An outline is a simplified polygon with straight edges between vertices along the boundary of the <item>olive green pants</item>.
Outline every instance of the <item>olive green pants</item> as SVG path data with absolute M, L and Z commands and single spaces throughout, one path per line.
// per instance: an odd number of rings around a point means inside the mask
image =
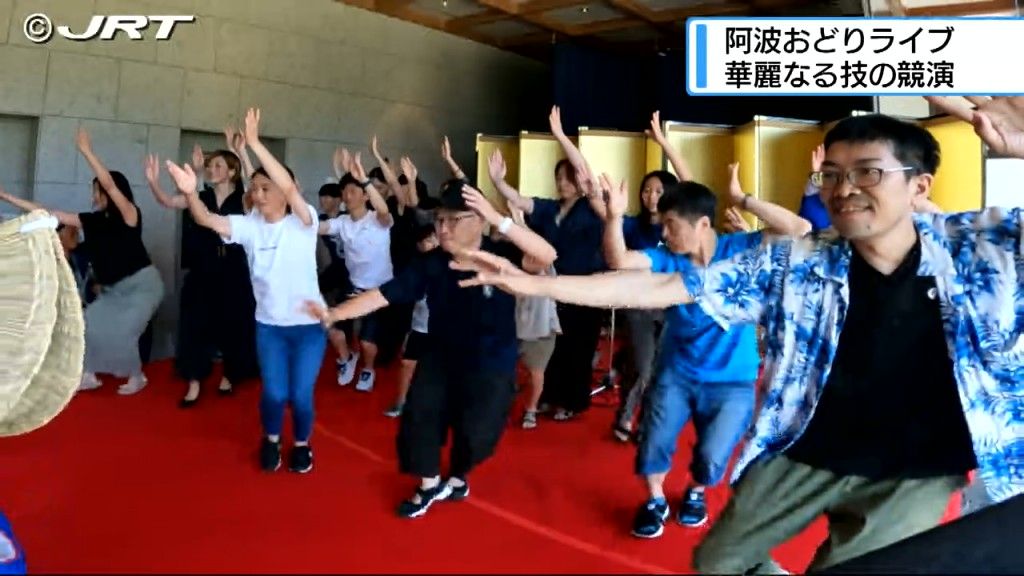
M 967 484 L 967 475 L 947 476 L 924 479 L 900 479 L 876 481 L 856 476 L 843 476 L 795 462 L 783 456 L 773 456 L 752 464 L 735 487 L 731 500 L 695 553 L 694 566 L 700 574 L 742 574 L 785 573 L 769 556 L 773 549 L 803 531 L 823 514 L 828 518 L 829 534 L 817 551 L 808 571 L 824 568 L 863 555 L 937 526 L 947 510 L 951 496 Z

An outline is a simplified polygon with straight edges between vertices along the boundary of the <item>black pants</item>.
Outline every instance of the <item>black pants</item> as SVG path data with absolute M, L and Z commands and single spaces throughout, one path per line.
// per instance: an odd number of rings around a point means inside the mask
M 445 446 L 450 429 L 452 434 L 449 464 L 449 476 L 463 478 L 492 455 L 505 429 L 515 393 L 515 372 L 499 373 L 471 373 L 450 367 L 432 351 L 419 362 L 402 412 L 397 440 L 400 472 L 423 478 L 440 476 L 441 450 Z
M 247 270 L 240 270 L 235 267 L 226 267 L 220 271 L 192 270 L 187 273 L 181 294 L 176 366 L 177 373 L 183 380 L 203 380 L 210 375 L 217 350 L 221 352 L 225 376 L 233 385 L 247 379 L 258 377 L 259 373 L 255 350 L 255 302 Z
M 559 408 L 575 412 L 581 412 L 589 408 L 593 383 L 593 358 L 600 336 L 602 313 L 600 309 L 582 307 L 559 303 L 558 312 L 562 333 L 557 336 L 554 352 L 545 372 L 545 386 L 540 402 Z

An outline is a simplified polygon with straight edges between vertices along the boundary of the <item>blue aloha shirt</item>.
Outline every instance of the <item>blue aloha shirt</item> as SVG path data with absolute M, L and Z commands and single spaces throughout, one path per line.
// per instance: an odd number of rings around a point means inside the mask
M 918 276 L 934 276 L 948 347 L 979 467 L 978 472 L 994 501 L 1000 502 L 1024 491 L 1024 273 L 1023 210 L 991 208 L 978 212 L 951 214 L 914 214 L 914 222 L 920 236 L 922 253 Z M 850 244 L 830 229 L 799 239 L 772 237 L 753 249 L 709 266 L 685 281 L 704 310 L 724 328 L 737 323 L 759 322 L 764 326 L 766 350 L 761 402 L 731 479 L 736 482 L 749 465 L 760 458 L 783 452 L 796 441 L 808 425 L 829 375 L 849 305 L 848 273 L 852 251 Z

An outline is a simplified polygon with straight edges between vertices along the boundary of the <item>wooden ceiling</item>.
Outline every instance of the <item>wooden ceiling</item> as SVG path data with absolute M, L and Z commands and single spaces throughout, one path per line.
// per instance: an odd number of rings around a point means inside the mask
M 1008 14 L 1018 13 L 1018 0 L 337 0 L 344 3 L 529 56 L 543 58 L 551 44 L 569 39 L 575 42 L 610 48 L 620 52 L 631 50 L 678 50 L 683 48 L 683 34 L 686 18 L 698 16 L 864 16 L 865 8 L 876 15 L 900 14 L 938 16 Z

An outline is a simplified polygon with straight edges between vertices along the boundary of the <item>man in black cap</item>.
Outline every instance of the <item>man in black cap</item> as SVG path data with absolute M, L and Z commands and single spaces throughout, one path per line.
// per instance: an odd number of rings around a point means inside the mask
M 364 316 L 389 305 L 412 304 L 425 296 L 430 311 L 427 348 L 419 363 L 403 409 L 397 441 L 400 471 L 420 478 L 420 484 L 413 497 L 399 505 L 398 514 L 410 518 L 422 516 L 436 500 L 460 500 L 469 496 L 467 473 L 491 456 L 504 430 L 514 396 L 518 349 L 515 318 L 516 298 L 491 287 L 466 289 L 459 284 L 472 275 L 451 269 L 452 257 L 468 250 L 484 250 L 520 263 L 525 252 L 546 267 L 555 262 L 556 250 L 541 237 L 500 214 L 481 193 L 459 179 L 446 182 L 434 221 L 441 249 L 417 256 L 397 277 L 375 290 L 368 291 L 329 310 L 310 302 L 306 309 L 328 326 L 335 322 Z M 442 481 L 440 473 L 441 452 L 450 428 L 453 434 L 448 480 Z M 505 241 L 494 241 L 484 235 L 485 223 L 497 228 Z

